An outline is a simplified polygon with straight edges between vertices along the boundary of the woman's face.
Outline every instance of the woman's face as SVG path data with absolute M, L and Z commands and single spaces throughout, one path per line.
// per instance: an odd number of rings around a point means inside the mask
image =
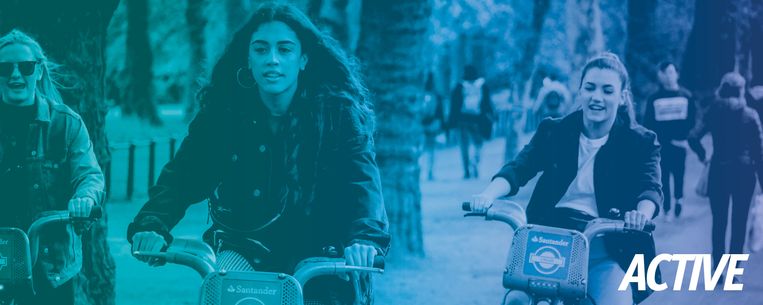
M 0 96 L 3 102 L 11 105 L 20 106 L 30 105 L 34 103 L 34 97 L 37 81 L 41 79 L 41 69 L 34 55 L 29 47 L 23 44 L 14 43 L 6 46 L 0 49 Z
M 307 56 L 302 53 L 302 46 L 295 32 L 283 22 L 277 21 L 261 24 L 251 36 L 249 51 L 249 67 L 261 93 L 276 96 L 288 91 L 296 90 L 298 75 L 307 63 Z
M 592 123 L 600 123 L 609 121 L 614 119 L 617 113 L 618 107 L 624 103 L 622 88 L 622 83 L 618 74 L 614 71 L 609 69 L 590 68 L 584 77 L 578 95 L 578 103 L 582 106 L 584 119 Z

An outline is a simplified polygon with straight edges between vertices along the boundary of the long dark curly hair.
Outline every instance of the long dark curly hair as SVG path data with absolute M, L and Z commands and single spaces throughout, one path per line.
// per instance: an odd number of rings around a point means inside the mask
M 214 67 L 208 84 L 201 89 L 197 97 L 201 105 L 201 114 L 206 113 L 223 122 L 252 111 L 266 111 L 255 83 L 250 86 L 241 80 L 245 74 L 251 74 L 247 68 L 251 36 L 261 25 L 270 22 L 282 22 L 295 32 L 308 59 L 305 69 L 298 76 L 297 90 L 287 113 L 288 118 L 283 136 L 286 145 L 285 158 L 286 183 L 282 186 L 280 200 L 284 208 L 292 204 L 306 206 L 314 202 L 318 181 L 326 180 L 319 176 L 319 161 L 326 143 L 337 145 L 336 135 L 348 133 L 371 142 L 374 128 L 374 117 L 367 89 L 361 79 L 357 63 L 340 48 L 338 42 L 320 31 L 300 10 L 289 4 L 268 2 L 261 5 L 237 32 Z M 277 219 L 281 213 L 277 213 L 271 221 Z M 341 126 L 341 132 L 330 132 L 337 131 L 337 126 Z
M 262 24 L 275 21 L 283 22 L 295 32 L 302 46 L 303 52 L 309 59 L 304 71 L 299 72 L 297 94 L 309 103 L 338 103 L 345 107 L 349 107 L 352 116 L 358 119 L 363 131 L 369 134 L 373 133 L 373 113 L 367 89 L 361 79 L 357 61 L 342 50 L 338 42 L 318 29 L 302 11 L 290 4 L 271 2 L 266 2 L 257 9 L 247 23 L 237 31 L 214 67 L 208 84 L 202 88 L 197 96 L 203 108 L 229 108 L 233 110 L 247 108 L 250 103 L 262 103 L 256 87 L 244 88 L 237 77 L 240 68 L 246 70 L 251 36 Z

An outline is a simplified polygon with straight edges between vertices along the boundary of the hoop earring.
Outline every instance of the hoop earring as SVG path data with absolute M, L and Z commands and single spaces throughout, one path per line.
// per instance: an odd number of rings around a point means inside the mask
M 251 78 L 251 84 L 247 86 L 241 79 L 241 72 L 244 71 L 249 72 L 250 70 L 248 67 L 245 71 L 243 67 L 241 67 L 237 70 L 236 75 L 236 79 L 239 86 L 245 89 L 249 89 L 253 88 L 256 84 L 256 82 L 251 75 L 251 73 L 248 73 L 250 79 Z

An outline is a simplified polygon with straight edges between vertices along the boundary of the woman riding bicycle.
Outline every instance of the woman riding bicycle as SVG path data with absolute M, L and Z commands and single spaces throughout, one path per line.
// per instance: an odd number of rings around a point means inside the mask
M 203 237 L 217 252 L 235 249 L 257 271 L 292 273 L 296 264 L 304 258 L 328 255 L 321 250 L 326 246 L 338 245 L 349 265 L 371 267 L 376 255 L 384 255 L 389 243 L 388 224 L 383 202 L 372 137 L 374 118 L 365 88 L 354 63 L 341 50 L 336 41 L 321 33 L 302 12 L 288 4 L 266 3 L 255 11 L 252 17 L 235 35 L 213 70 L 210 82 L 199 94 L 202 108 L 193 121 L 176 157 L 166 165 L 156 184 L 149 192 L 149 199 L 128 229 L 128 239 L 133 243 L 133 251 L 157 252 L 173 241 L 169 231 L 180 221 L 189 205 L 209 198 L 210 214 L 213 224 Z M 322 300 L 325 304 L 352 303 L 356 293 L 338 278 L 318 279 L 306 287 L 305 298 Z M 363 290 L 361 303 L 370 302 L 370 287 L 366 278 L 358 284 Z
M 2 197 L 3 209 L 0 215 L 0 226 L 19 228 L 26 231 L 35 220 L 53 213 L 57 210 L 68 210 L 72 216 L 85 217 L 104 200 L 104 178 L 97 162 L 87 130 L 81 117 L 64 104 L 53 77 L 51 68 L 57 66 L 50 61 L 37 41 L 21 31 L 14 30 L 0 37 L 0 193 Z M 17 304 L 74 304 L 74 285 L 72 279 L 79 273 L 82 266 L 82 243 L 79 234 L 82 228 L 69 224 L 58 224 L 42 228 L 39 235 L 39 247 L 41 253 L 33 271 L 36 296 L 15 295 Z M 0 254 L 4 261 L 0 269 L 12 260 Z M 1 289 L 4 294 L 9 289 Z
M 543 120 L 531 141 L 514 160 L 505 165 L 482 193 L 473 196 L 471 203 L 473 212 L 484 212 L 497 197 L 513 195 L 539 172 L 543 172 L 535 188 L 527 208 L 527 219 L 529 223 L 580 230 L 587 221 L 597 217 L 612 218 L 614 209 L 624 212 L 625 228 L 642 230 L 649 219 L 657 216 L 662 197 L 659 170 L 659 146 L 654 133 L 637 124 L 632 118 L 628 73 L 617 55 L 605 53 L 589 60 L 583 69 L 576 102 L 583 108 L 562 118 Z M 651 236 L 608 236 L 591 240 L 589 262 L 589 294 L 597 304 L 630 304 L 641 302 L 651 291 L 618 291 L 618 286 L 635 254 L 644 253 L 648 261 L 655 256 L 654 241 Z M 521 304 L 529 301 L 526 294 L 516 291 L 508 294 L 509 304 Z

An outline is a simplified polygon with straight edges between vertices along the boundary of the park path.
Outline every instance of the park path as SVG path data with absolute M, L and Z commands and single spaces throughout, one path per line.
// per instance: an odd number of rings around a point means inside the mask
M 500 139 L 487 143 L 484 148 L 479 180 L 463 180 L 459 152 L 455 147 L 438 151 L 435 169 L 436 181 L 422 181 L 422 209 L 426 256 L 421 258 L 407 258 L 389 262 L 385 275 L 379 278 L 378 289 L 378 304 L 500 304 L 502 293 L 501 278 L 510 240 L 510 231 L 506 225 L 499 223 L 489 223 L 477 218 L 463 218 L 459 203 L 486 186 L 490 178 L 502 165 L 504 141 Z M 697 197 L 692 191 L 702 167 L 694 154 L 688 153 L 686 174 L 684 212 L 681 219 L 667 224 L 658 217 L 655 235 L 658 253 L 694 254 L 711 252 L 710 234 L 711 230 L 711 216 L 707 199 Z M 742 292 L 704 291 L 665 291 L 656 293 L 641 304 L 649 305 L 683 304 L 700 305 L 733 304 L 746 305 L 763 305 L 763 253 L 751 254 L 742 277 L 744 288 Z M 678 263 L 662 263 L 661 268 L 663 277 L 672 287 Z M 524 203 L 528 200 L 535 181 L 531 181 L 513 200 Z M 689 271 L 684 278 L 684 290 L 689 281 Z
M 434 182 L 422 181 L 422 214 L 426 255 L 422 257 L 395 258 L 388 261 L 386 273 L 376 278 L 377 304 L 431 304 L 478 305 L 499 304 L 502 296 L 501 275 L 510 239 L 509 228 L 503 224 L 486 222 L 476 218 L 463 219 L 459 203 L 482 189 L 502 164 L 504 141 L 498 138 L 485 144 L 480 172 L 484 175 L 476 180 L 462 180 L 459 151 L 454 147 L 438 150 Z M 177 266 L 149 267 L 130 257 L 129 246 L 124 238 L 127 225 L 144 201 L 136 200 L 132 202 L 113 202 L 108 206 L 109 218 L 109 240 L 117 265 L 117 304 L 193 304 L 197 301 L 200 279 L 192 270 Z M 684 215 L 680 220 L 672 223 L 659 222 L 655 233 L 658 253 L 710 253 L 710 210 L 706 199 L 697 198 L 692 192 L 686 191 Z M 678 292 L 668 291 L 656 293 L 642 304 L 652 305 L 679 304 L 703 305 L 728 304 L 751 305 L 763 304 L 763 254 L 751 254 L 742 279 L 745 286 L 742 292 L 703 291 L 691 292 Z M 207 226 L 207 209 L 203 203 L 189 208 L 187 215 L 173 232 L 176 236 L 199 236 Z M 695 184 L 701 168 L 694 155 L 688 154 L 686 187 L 689 191 Z M 661 269 L 668 284 L 674 281 L 676 264 L 664 262 Z M 522 202 L 527 201 L 533 184 L 533 181 L 513 199 Z

